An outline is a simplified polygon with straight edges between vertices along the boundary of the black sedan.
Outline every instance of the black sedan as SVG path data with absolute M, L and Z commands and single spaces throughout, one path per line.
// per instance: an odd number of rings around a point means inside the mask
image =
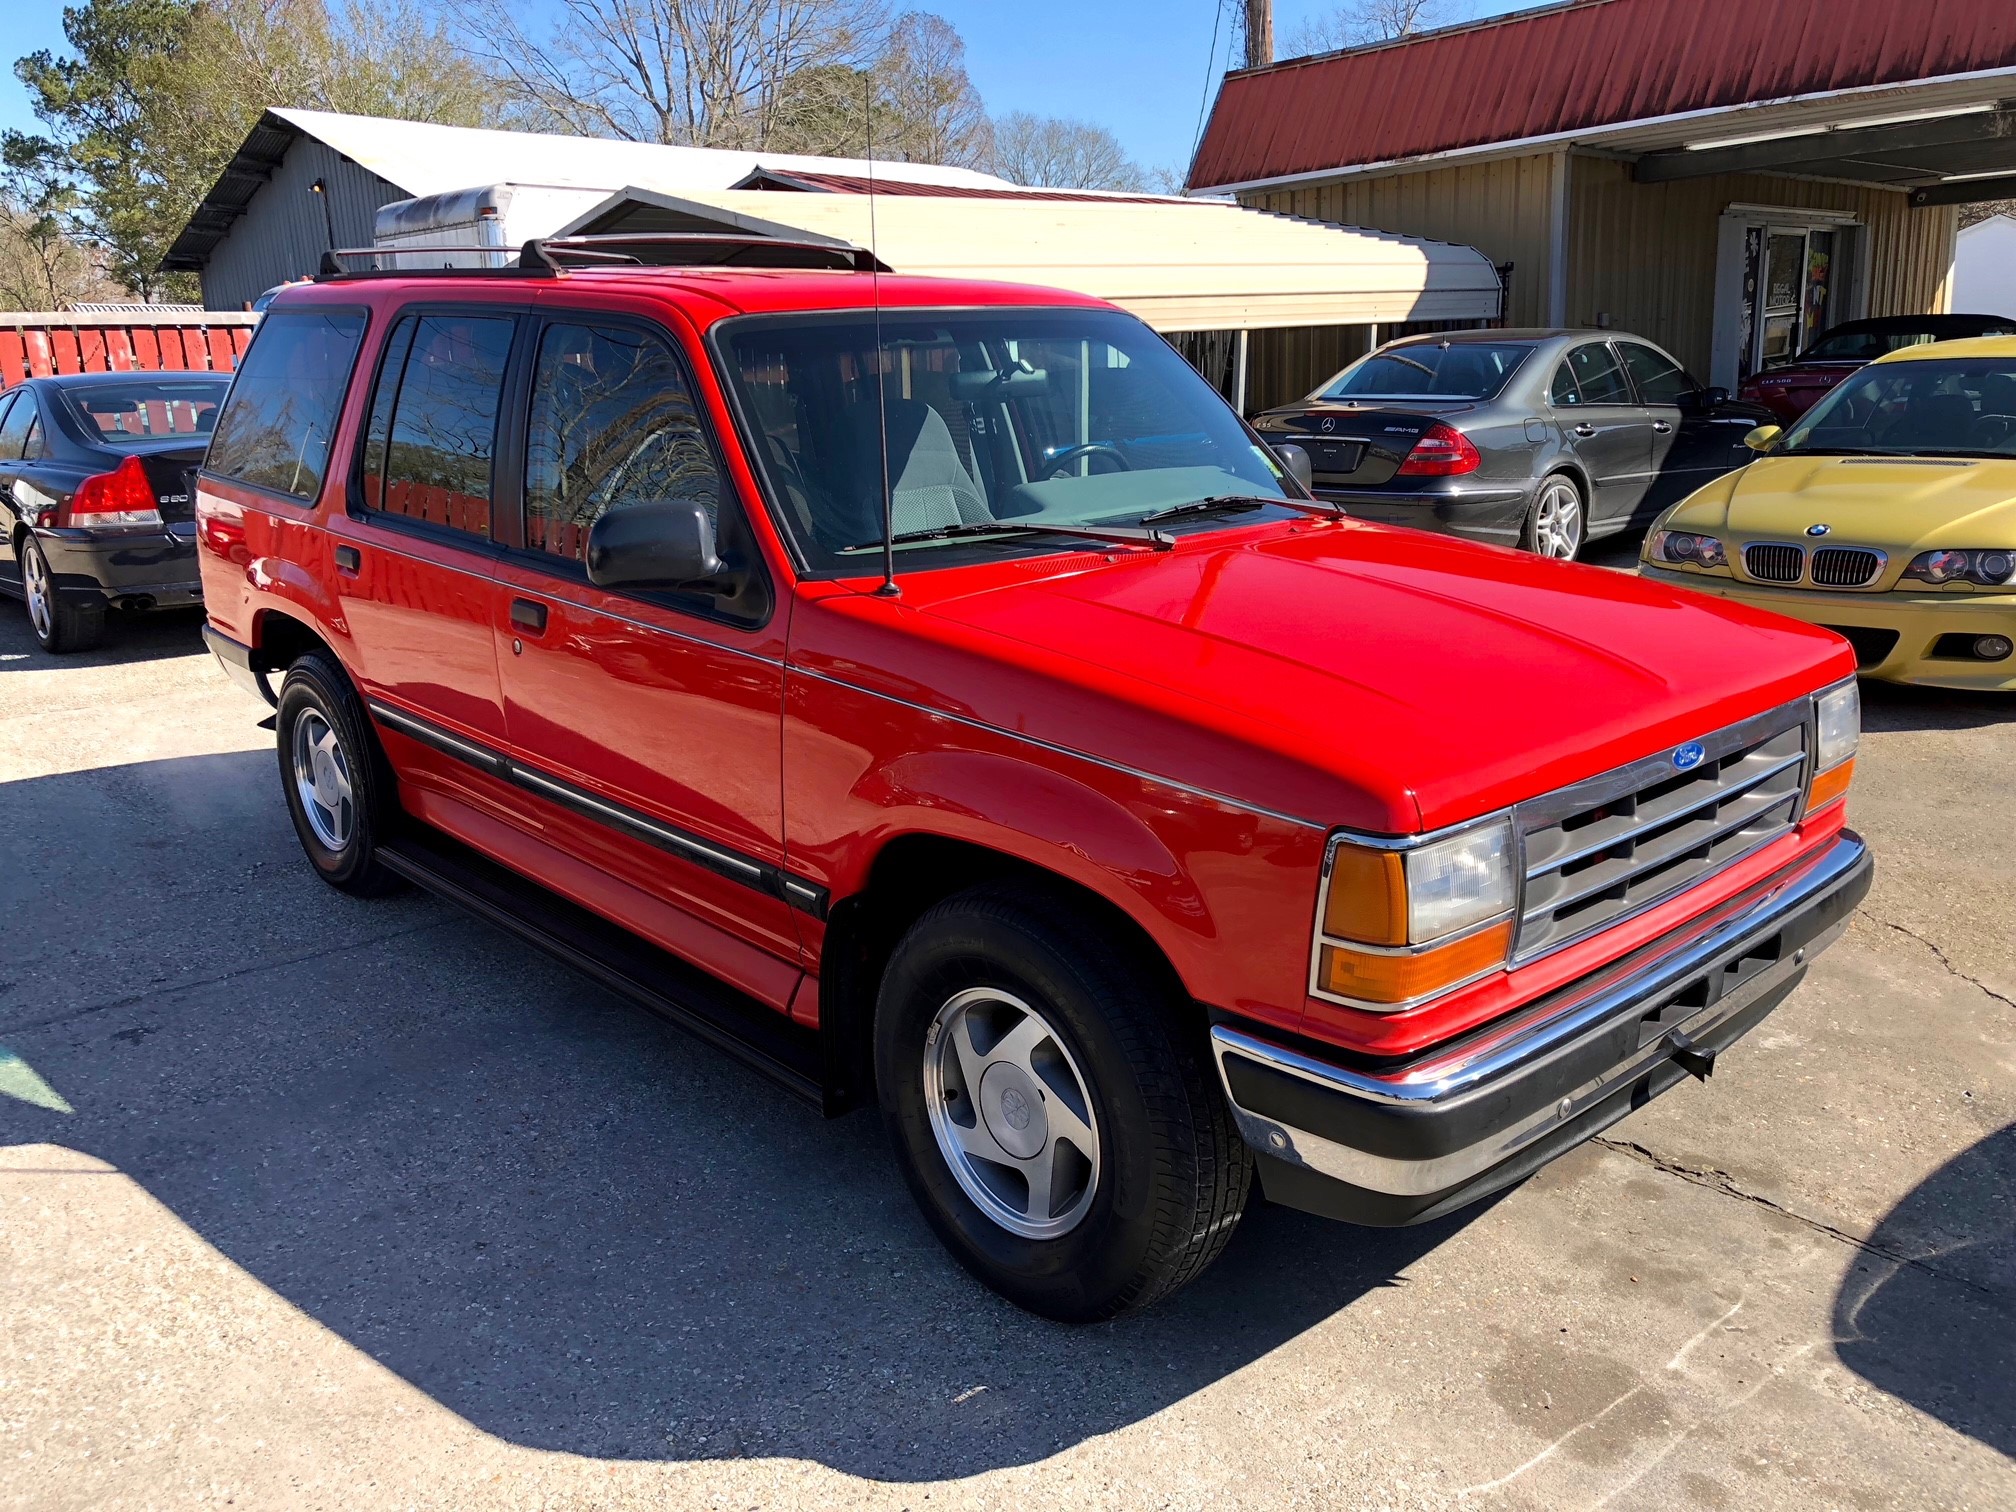
M 0 590 L 25 600 L 36 638 L 51 653 L 87 649 L 102 637 L 109 608 L 149 611 L 201 603 L 195 548 L 194 479 L 229 382 L 228 375 L 191 372 L 127 373 L 39 377 L 0 393 Z
M 1573 558 L 1590 539 L 1648 524 L 1661 510 L 1750 459 L 1741 439 L 1755 426 L 1771 422 L 1768 412 L 1698 383 L 1662 350 L 1641 338 L 1596 330 L 1473 330 L 1416 337 L 1388 344 L 1352 365 L 1305 399 L 1266 411 L 1253 422 L 1271 444 L 1297 444 L 1310 454 L 1314 492 L 1362 518 L 1438 530 L 1560 558 Z

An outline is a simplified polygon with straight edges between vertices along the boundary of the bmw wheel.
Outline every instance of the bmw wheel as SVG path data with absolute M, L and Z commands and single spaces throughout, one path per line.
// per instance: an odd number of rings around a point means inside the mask
M 1027 1309 L 1061 1321 L 1090 1322 L 1152 1304 L 1200 1274 L 1223 1249 L 1245 1205 L 1253 1169 L 1208 1062 L 1192 1006 L 1159 962 L 1135 956 L 1085 917 L 1085 909 L 1033 886 L 991 884 L 956 895 L 926 912 L 896 946 L 877 997 L 875 1044 L 877 1090 L 896 1157 L 927 1220 L 956 1258 L 991 1288 Z

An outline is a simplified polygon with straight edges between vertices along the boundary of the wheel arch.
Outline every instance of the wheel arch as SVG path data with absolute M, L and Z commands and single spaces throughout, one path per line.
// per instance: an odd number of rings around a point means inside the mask
M 894 835 L 877 851 L 861 888 L 835 903 L 827 916 L 819 976 L 820 1030 L 827 1062 L 828 1112 L 837 1113 L 873 1100 L 872 1034 L 876 997 L 890 955 L 908 928 L 937 902 L 991 882 L 1014 885 L 1063 902 L 1095 922 L 1103 936 L 1141 968 L 1158 976 L 1177 1002 L 1192 1001 L 1173 962 L 1148 929 L 1125 908 L 1093 886 L 1024 857 L 974 841 L 925 832 Z

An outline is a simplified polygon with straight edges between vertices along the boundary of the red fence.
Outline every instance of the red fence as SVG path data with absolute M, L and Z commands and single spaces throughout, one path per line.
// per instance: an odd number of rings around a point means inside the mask
M 259 316 L 234 312 L 183 312 L 128 310 L 102 313 L 0 313 L 0 390 L 31 377 L 86 372 L 174 370 L 231 371 L 248 344 Z

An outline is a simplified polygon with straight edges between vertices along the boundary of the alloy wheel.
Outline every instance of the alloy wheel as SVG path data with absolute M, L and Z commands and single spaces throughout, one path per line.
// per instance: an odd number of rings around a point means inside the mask
M 319 841 L 332 852 L 341 852 L 348 843 L 355 823 L 355 808 L 349 762 L 335 731 L 319 712 L 309 708 L 295 722 L 291 744 L 293 772 L 304 815 Z
M 923 1073 L 925 1099 L 935 1137 L 951 1173 L 969 1198 L 997 1225 L 1025 1238 L 1051 1239 L 1070 1232 L 1089 1210 L 1101 1171 L 1098 1123 L 1083 1073 L 1053 1026 L 1028 1002 L 1005 990 L 978 986 L 957 992 L 940 1009 L 926 1034 Z
M 49 579 L 48 569 L 40 551 L 31 545 L 22 552 L 22 564 L 27 607 L 31 622 L 38 636 L 47 642 L 53 635 L 54 617 L 53 587 Z
M 1581 501 L 1572 484 L 1557 478 L 1545 485 L 1535 506 L 1533 529 L 1534 548 L 1540 556 L 1567 560 L 1575 556 L 1581 543 L 1583 526 Z

